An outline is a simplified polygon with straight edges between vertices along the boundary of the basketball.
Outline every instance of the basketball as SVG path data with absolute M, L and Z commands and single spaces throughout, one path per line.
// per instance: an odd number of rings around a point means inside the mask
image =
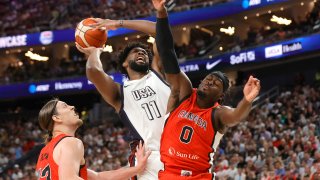
M 80 46 L 84 48 L 92 46 L 95 47 L 100 48 L 98 47 L 103 47 L 107 40 L 107 31 L 105 30 L 98 29 L 94 30 L 94 27 L 90 27 L 90 25 L 97 23 L 93 18 L 87 18 L 83 20 L 77 25 L 75 33 L 75 39 L 76 41 Z

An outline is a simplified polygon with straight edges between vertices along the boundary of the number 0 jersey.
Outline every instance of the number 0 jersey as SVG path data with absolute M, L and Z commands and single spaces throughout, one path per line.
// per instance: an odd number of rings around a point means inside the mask
M 60 134 L 51 140 L 41 151 L 38 159 L 36 168 L 38 179 L 39 180 L 59 180 L 59 176 L 58 171 L 59 167 L 55 162 L 53 158 L 53 153 L 54 149 L 59 142 L 63 139 L 71 136 L 68 136 L 64 134 Z M 79 176 L 85 180 L 87 180 L 87 169 L 86 165 L 81 165 L 80 168 L 79 172 Z
M 160 140 L 164 124 L 166 119 L 165 117 L 167 108 L 167 104 L 170 93 L 170 88 L 157 73 L 151 70 L 149 73 L 142 78 L 137 80 L 133 80 L 125 81 L 122 87 L 122 106 L 119 113 L 121 119 L 129 129 L 131 136 L 132 140 L 143 139 L 147 149 L 154 151 L 160 151 Z
M 218 132 L 214 129 L 212 118 L 212 114 L 214 110 L 219 104 L 217 103 L 212 107 L 205 109 L 199 108 L 196 103 L 197 95 L 195 88 L 190 97 L 183 101 L 175 110 L 171 112 L 164 127 L 161 142 L 160 155 L 161 153 L 161 160 L 164 164 L 164 171 L 161 171 L 159 177 L 165 179 L 172 176 L 163 176 L 166 174 L 174 174 L 178 176 L 196 176 L 205 173 L 211 173 L 211 169 L 214 153 L 223 135 Z

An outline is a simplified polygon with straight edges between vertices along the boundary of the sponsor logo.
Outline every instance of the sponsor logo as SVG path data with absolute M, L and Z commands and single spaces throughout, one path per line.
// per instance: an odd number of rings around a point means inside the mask
M 29 87 L 29 93 L 33 94 L 37 92 L 44 92 L 49 91 L 50 86 L 49 84 L 37 85 L 31 84 Z
M 282 55 L 283 54 L 282 49 L 282 45 L 276 45 L 274 46 L 273 46 L 265 48 L 265 58 L 268 58 Z
M 5 48 L 21 46 L 26 46 L 27 44 L 27 35 L 18 35 L 16 36 L 1 37 L 0 40 L 0 48 Z
M 181 170 L 181 176 L 192 176 L 192 171 L 186 170 Z
M 269 47 L 265 48 L 265 57 L 268 58 L 279 56 L 281 56 L 281 55 L 295 51 L 301 50 L 303 48 L 301 42 L 293 42 L 295 43 L 285 44 L 282 45 L 282 44 Z
M 82 84 L 83 86 L 82 82 L 70 82 L 64 83 L 60 82 L 56 82 L 55 85 L 55 90 L 59 90 L 74 89 L 82 89 Z
M 261 4 L 261 0 L 243 0 L 242 3 L 242 7 L 245 9 L 250 8 L 248 7 L 255 6 Z
M 180 68 L 183 72 L 187 73 L 185 72 L 190 72 L 199 71 L 199 67 L 198 64 L 189 64 L 191 65 L 186 65 L 180 66 Z
M 144 88 L 133 91 L 132 90 L 132 94 L 135 100 L 137 101 L 143 98 L 146 98 L 156 94 L 154 90 L 149 86 L 147 86 Z
M 294 42 L 296 43 L 292 43 L 283 45 L 283 53 L 287 53 L 300 50 L 302 49 L 302 45 L 301 42 Z
M 217 65 L 223 60 L 220 59 L 212 63 L 208 62 L 207 61 L 206 68 L 208 70 L 210 70 Z
M 255 51 L 247 51 L 249 52 L 245 52 L 238 54 L 240 55 L 231 55 L 230 58 L 230 64 L 232 65 L 239 64 L 252 61 L 255 61 Z
M 43 31 L 45 32 L 41 32 L 40 35 L 39 39 L 40 41 L 43 45 L 47 45 L 51 43 L 52 43 L 53 39 L 54 35 L 53 37 L 53 32 L 51 31 Z
M 168 151 L 169 155 L 174 156 L 176 156 L 182 158 L 186 158 L 192 160 L 198 160 L 199 158 L 199 156 L 195 154 L 185 153 L 180 152 L 175 150 L 173 147 L 169 147 Z
M 172 147 L 171 146 L 168 150 L 169 155 L 173 156 L 174 154 L 175 156 L 176 152 L 174 148 Z

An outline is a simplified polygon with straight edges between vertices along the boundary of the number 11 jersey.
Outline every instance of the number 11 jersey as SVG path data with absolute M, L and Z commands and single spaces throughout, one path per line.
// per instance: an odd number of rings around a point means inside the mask
M 155 72 L 151 70 L 149 73 L 142 78 L 137 80 L 133 80 L 125 81 L 123 85 L 121 90 L 122 100 L 122 106 L 119 113 L 121 119 L 124 123 L 129 129 L 130 136 L 131 140 L 138 140 L 143 139 L 147 149 L 154 151 L 160 151 L 160 140 L 163 128 L 166 118 L 166 113 L 168 100 L 170 93 L 170 89 L 167 83 Z

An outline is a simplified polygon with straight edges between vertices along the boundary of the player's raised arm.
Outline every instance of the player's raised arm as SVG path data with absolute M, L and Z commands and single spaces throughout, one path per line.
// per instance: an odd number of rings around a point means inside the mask
M 153 4 L 157 11 L 156 37 L 156 43 L 160 57 L 162 61 L 163 67 L 165 73 L 166 79 L 169 83 L 171 87 L 171 92 L 170 97 L 168 103 L 168 112 L 171 112 L 178 104 L 181 100 L 188 96 L 192 93 L 192 87 L 191 83 L 189 79 L 180 69 L 178 64 L 178 60 L 174 48 L 174 43 L 169 23 L 167 12 L 165 6 L 164 7 L 165 0 L 152 0 Z
M 156 33 L 156 29 L 155 27 L 156 23 L 151 21 L 145 20 L 118 20 L 104 19 L 96 18 L 94 19 L 98 22 L 96 24 L 90 25 L 93 27 L 97 29 L 104 28 L 107 30 L 115 30 L 119 28 L 125 28 L 134 30 L 142 32 L 152 36 L 155 37 Z
M 78 50 L 88 55 L 88 59 L 86 65 L 86 74 L 88 79 L 93 83 L 104 99 L 118 111 L 120 110 L 120 106 L 121 102 L 120 97 L 120 84 L 117 83 L 113 81 L 113 80 L 109 75 L 104 72 L 102 64 L 100 60 L 100 56 L 102 52 L 102 48 L 87 47 L 89 48 L 83 48 L 77 44 L 76 45 L 78 49 Z
M 237 124 L 242 120 L 246 118 L 251 110 L 252 104 L 254 100 L 258 95 L 260 91 L 261 86 L 260 85 L 260 81 L 252 76 L 250 76 L 247 82 L 244 87 L 243 91 L 244 95 L 243 99 L 239 102 L 236 108 L 230 108 L 225 106 L 221 106 L 221 109 L 217 110 L 215 116 L 225 125 L 229 127 L 233 126 Z
M 144 20 L 117 20 L 105 19 L 95 18 L 96 24 L 90 25 L 96 29 L 101 29 L 112 30 L 116 30 L 119 28 L 125 28 L 134 30 L 142 32 L 151 36 L 155 38 L 156 34 L 156 23 L 152 21 Z M 153 47 L 154 55 L 151 66 L 154 71 L 158 72 L 162 77 L 162 67 L 159 55 L 157 51 L 156 47 Z

